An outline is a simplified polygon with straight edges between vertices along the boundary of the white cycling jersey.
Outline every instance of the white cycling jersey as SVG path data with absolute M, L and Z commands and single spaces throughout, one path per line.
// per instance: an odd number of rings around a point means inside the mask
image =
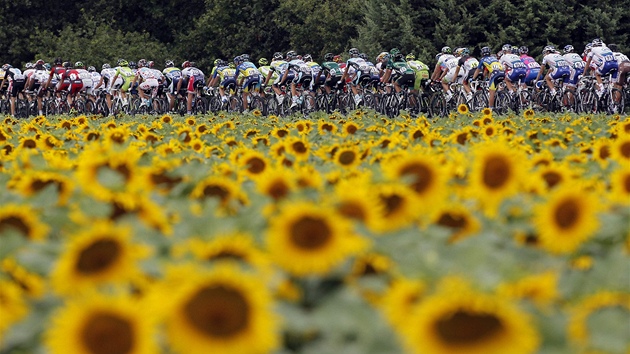
M 613 52 L 613 54 L 618 63 L 619 64 L 630 61 L 628 57 L 624 54 L 620 52 Z
M 547 65 L 552 69 L 554 69 L 564 67 L 571 67 L 571 65 L 565 60 L 563 56 L 558 53 L 551 53 L 546 55 L 545 55 L 542 62 L 542 65 Z
M 581 69 L 585 68 L 585 62 L 579 54 L 575 53 L 567 53 L 563 55 L 563 58 L 575 69 Z
M 587 56 L 587 61 L 590 57 L 591 63 L 595 63 L 596 67 L 600 67 L 604 66 L 606 62 L 617 61 L 612 52 L 609 48 L 605 46 L 599 47 L 593 47 L 590 52 Z
M 507 71 L 515 69 L 526 69 L 526 67 L 519 56 L 515 54 L 509 53 L 502 55 L 499 61 L 505 67 Z

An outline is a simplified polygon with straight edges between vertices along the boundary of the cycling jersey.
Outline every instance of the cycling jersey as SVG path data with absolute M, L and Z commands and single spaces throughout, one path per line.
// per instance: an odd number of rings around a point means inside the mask
M 293 72 L 294 76 L 292 82 L 296 84 L 303 84 L 308 86 L 312 81 L 312 70 L 303 60 L 299 59 L 294 59 L 289 62 L 288 68 Z
M 469 81 L 478 65 L 479 65 L 479 61 L 475 58 L 471 56 L 467 55 L 465 55 L 460 58 L 457 65 L 460 67 L 460 71 L 463 71 L 463 75 L 464 80 Z
M 406 62 L 413 71 L 414 71 L 416 80 L 415 79 L 414 90 L 418 91 L 420 88 L 422 80 L 427 80 L 430 78 L 429 71 L 429 67 L 425 64 L 420 61 L 415 60 L 411 60 Z
M 620 52 L 613 52 L 613 54 L 619 65 L 620 65 L 624 62 L 629 62 L 630 60 L 626 55 Z
M 391 76 L 391 81 L 396 82 L 399 86 L 405 85 L 410 88 L 414 87 L 415 79 L 415 73 L 413 69 L 405 62 L 393 62 L 393 68 Z
M 501 56 L 500 62 L 506 69 L 506 78 L 511 82 L 516 82 L 520 80 L 524 80 L 527 75 L 527 69 L 525 65 L 520 58 L 520 57 L 515 54 L 508 53 Z
M 115 76 L 117 75 L 118 77 L 123 79 L 123 82 L 120 88 L 123 92 L 127 92 L 129 89 L 132 80 L 135 75 L 135 74 L 131 68 L 127 67 L 120 67 L 120 66 L 115 68 L 116 71 Z
M 595 63 L 596 71 L 599 75 L 604 76 L 612 73 L 613 80 L 617 78 L 617 73 L 619 65 L 616 59 L 611 50 L 607 47 L 603 46 L 604 47 L 593 47 L 590 52 L 587 56 L 588 59 L 591 59 L 591 63 Z
M 442 81 L 448 83 L 454 82 L 456 80 L 455 73 L 457 70 L 459 59 L 454 56 L 450 55 L 443 55 L 439 58 L 441 59 L 446 56 L 448 57 L 444 60 L 443 60 L 440 66 L 443 70 L 447 72 Z M 463 76 L 463 73 L 461 71 L 458 74 L 459 78 Z
M 182 79 L 187 86 L 187 93 L 195 93 L 195 86 L 203 86 L 205 83 L 205 76 L 203 72 L 199 69 L 194 67 L 185 68 L 181 71 Z
M 522 54 L 520 57 L 521 60 L 525 65 L 527 69 L 527 73 L 525 78 L 523 82 L 529 85 L 533 81 L 537 79 L 541 67 L 539 63 L 532 57 L 525 54 Z
M 251 88 L 258 90 L 261 84 L 260 80 L 261 74 L 254 64 L 248 61 L 246 61 L 237 66 L 235 74 L 238 80 L 242 80 L 241 86 L 245 92 L 249 92 Z
M 9 68 L 4 75 L 4 79 L 5 83 L 8 79 L 8 90 L 10 93 L 11 97 L 17 97 L 18 93 L 24 89 L 25 81 L 25 77 L 20 69 L 14 68 Z
M 343 73 L 338 63 L 334 62 L 330 61 L 332 62 L 323 62 L 322 65 L 322 69 L 324 73 L 328 78 L 328 74 L 332 77 L 341 77 Z
M 71 69 L 65 71 L 62 77 L 62 80 L 68 79 L 70 81 L 70 85 L 68 87 L 68 91 L 70 95 L 76 94 L 83 89 L 83 81 L 79 72 L 75 69 Z
M 482 70 L 489 73 L 490 77 L 489 78 L 489 90 L 496 90 L 498 83 L 504 79 L 505 75 L 505 70 L 503 66 L 496 57 L 491 55 L 492 56 L 488 56 L 482 57 L 477 68 L 477 69 Z
M 563 56 L 558 53 L 551 53 L 544 56 L 542 64 L 547 66 L 551 69 L 549 74 L 552 79 L 558 79 L 562 77 L 568 79 L 571 75 L 571 65 L 565 60 Z
M 579 78 L 582 75 L 585 68 L 585 63 L 580 55 L 576 53 L 568 53 L 563 55 L 565 59 L 570 65 L 572 67 L 572 71 L 569 78 L 567 83 L 571 85 L 576 85 Z
M 287 75 L 286 79 L 282 82 L 284 74 L 289 68 L 289 63 L 283 60 L 275 60 L 271 62 L 270 69 L 272 72 L 276 72 L 278 74 L 278 78 L 273 82 L 273 85 L 278 85 L 282 84 L 287 81 L 292 81 L 294 77 L 294 74 L 290 72 Z
M 258 69 L 263 77 L 263 81 L 266 78 L 271 70 L 271 67 L 269 66 L 260 66 Z M 277 72 L 273 72 L 271 77 L 270 79 L 272 82 L 278 79 L 278 75 Z
M 215 73 L 215 77 L 219 76 L 220 87 L 224 89 L 231 85 L 234 87 L 236 86 L 236 69 L 233 69 L 228 66 L 223 66 L 218 68 Z
M 361 58 L 352 58 L 347 61 L 346 66 L 348 74 L 347 74 L 350 81 L 353 86 L 358 85 L 361 80 L 367 77 L 368 79 L 371 75 L 371 71 L 369 66 L 365 60 Z

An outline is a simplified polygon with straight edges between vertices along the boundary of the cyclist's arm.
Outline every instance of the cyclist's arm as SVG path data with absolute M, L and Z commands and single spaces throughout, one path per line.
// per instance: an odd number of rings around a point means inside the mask
M 590 65 L 592 57 L 587 57 L 587 59 L 585 65 L 585 70 L 584 68 L 583 76 L 587 76 L 590 70 Z

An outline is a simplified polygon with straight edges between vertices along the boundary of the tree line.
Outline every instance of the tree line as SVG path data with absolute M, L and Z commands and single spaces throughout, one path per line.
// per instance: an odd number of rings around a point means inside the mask
M 534 0 L 431 0 L 189 0 L 185 2 L 162 0 L 129 1 L 95 0 L 86 3 L 73 0 L 27 0 L 23 1 L 5 1 L 0 4 L 0 54 L 3 62 L 18 66 L 40 58 L 51 62 L 56 56 L 72 62 L 79 61 L 99 67 L 103 62 L 114 64 L 119 57 L 135 62 L 141 58 L 155 61 L 160 68 L 166 59 L 174 60 L 177 65 L 185 60 L 195 61 L 202 70 L 208 70 L 216 58 L 230 59 L 245 52 L 254 58 L 271 57 L 274 52 L 294 50 L 301 54 L 309 53 L 319 61 L 327 51 L 344 55 L 350 47 L 356 47 L 373 58 L 381 51 L 398 48 L 404 53 L 412 52 L 427 64 L 432 64 L 436 53 L 445 45 L 453 47 L 468 46 L 476 56 L 481 47 L 486 45 L 497 51 L 505 43 L 528 46 L 534 56 L 539 55 L 544 46 L 551 44 L 561 47 L 571 43 L 580 53 L 586 43 L 599 36 L 607 43 L 617 43 L 621 51 L 627 53 L 630 30 L 630 0 L 570 0 L 556 1 Z

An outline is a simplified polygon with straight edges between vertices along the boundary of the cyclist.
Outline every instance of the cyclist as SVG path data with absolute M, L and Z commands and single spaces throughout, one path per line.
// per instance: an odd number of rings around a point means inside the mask
M 153 70 L 147 67 L 147 61 L 144 59 L 140 59 L 137 63 L 138 69 L 132 81 L 132 87 L 138 82 L 138 93 L 141 99 L 141 106 L 149 106 L 149 100 L 147 96 L 146 91 L 151 91 L 152 97 L 155 97 L 159 85 L 158 78 Z
M 97 71 L 96 70 L 94 66 L 89 66 L 87 69 L 91 76 L 93 84 L 94 83 L 99 83 L 101 79 L 101 74 Z M 89 94 L 93 97 L 97 96 L 97 93 L 94 86 Z
M 380 82 L 379 69 L 375 65 L 375 64 L 370 61 L 368 55 L 365 53 L 360 53 L 359 58 L 363 59 L 368 67 L 369 71 L 369 75 L 364 76 L 363 82 L 360 83 L 363 88 L 370 87 L 376 88 Z
M 398 50 L 391 50 L 389 54 L 382 59 L 384 69 L 384 73 L 381 80 L 384 83 L 392 82 L 397 93 L 401 91 L 403 84 L 411 89 L 414 85 L 415 79 L 415 73 L 407 63 L 404 56 Z M 395 53 L 393 59 L 391 55 L 392 51 Z
M 452 54 L 452 49 L 448 46 L 444 46 L 441 50 L 441 52 L 436 55 L 436 61 L 437 61 L 432 74 L 431 79 L 435 81 L 438 81 L 442 73 L 442 71 L 447 70 L 444 63 L 454 57 Z
M 169 103 L 169 111 L 173 111 L 174 106 L 175 102 L 175 95 L 177 95 L 176 89 L 181 78 L 181 70 L 174 66 L 174 62 L 171 60 L 165 60 L 165 67 L 162 72 L 165 77 L 167 88 L 167 96 Z
M 100 80 L 94 88 L 94 90 L 98 90 L 102 85 L 106 95 L 106 100 L 110 115 L 114 115 L 111 112 L 111 108 L 112 104 L 111 100 L 112 96 L 112 92 L 119 89 L 123 85 L 124 81 L 121 76 L 117 78 L 116 83 L 112 80 L 115 75 L 117 70 L 115 68 L 111 68 L 111 65 L 108 63 L 103 63 L 100 75 Z
M 459 61 L 459 58 L 454 55 L 446 53 L 440 56 L 439 62 L 440 60 L 441 64 L 440 63 L 441 72 L 437 81 L 441 82 L 441 84 L 446 96 L 446 100 L 448 101 L 454 96 L 450 89 L 450 83 L 457 82 L 463 79 L 463 72 L 461 75 L 457 69 Z M 448 50 L 450 51 L 450 47 Z
M 324 86 L 325 91 L 329 94 L 333 88 L 341 88 L 342 86 L 338 84 L 341 80 L 343 73 L 338 63 L 334 61 L 334 57 L 333 53 L 326 53 L 324 56 L 324 60 L 322 63 L 322 71 L 326 78 Z
M 359 50 L 356 48 L 350 48 L 349 53 L 350 57 L 346 63 L 346 67 L 340 81 L 343 83 L 348 78 L 350 78 L 350 86 L 353 93 L 356 105 L 359 105 L 363 99 L 359 93 L 358 87 L 361 81 L 368 81 L 371 77 L 371 71 L 365 60 L 359 57 Z
M 493 109 L 494 105 L 497 86 L 505 77 L 505 70 L 503 66 L 494 55 L 491 54 L 491 49 L 487 46 L 481 48 L 481 54 L 482 56 L 476 69 L 473 75 L 473 80 L 476 80 L 479 74 L 481 74 L 485 77 L 488 76 L 489 84 L 489 96 L 488 100 L 489 106 L 488 108 Z
M 46 82 L 48 75 L 48 70 L 46 70 L 43 59 L 38 59 L 34 66 L 35 71 L 27 80 L 25 85 L 25 89 L 31 91 L 39 91 L 42 84 Z M 44 114 L 43 113 L 42 108 L 42 103 L 40 98 L 38 96 L 38 110 L 40 115 Z
M 248 102 L 250 91 L 255 92 L 260 92 L 261 82 L 260 84 L 261 77 L 261 73 L 251 61 L 248 54 L 243 54 L 234 58 L 234 62 L 236 66 L 236 70 L 235 75 L 237 79 L 237 85 L 242 88 L 242 93 L 243 109 L 248 110 Z
M 85 65 L 81 61 L 77 61 L 74 66 L 76 71 L 79 73 L 79 78 L 83 81 L 83 85 L 81 91 L 87 93 L 87 94 L 91 94 L 93 89 L 94 83 L 93 78 L 92 80 L 92 75 L 89 71 L 85 69 Z
M 226 93 L 226 89 L 231 90 L 235 89 L 236 85 L 236 69 L 230 68 L 227 62 L 222 59 L 217 65 L 217 69 L 214 74 L 214 76 L 208 86 L 213 87 L 219 84 L 219 91 L 223 103 L 227 103 L 228 99 Z
M 312 77 L 311 84 L 309 88 L 312 92 L 314 92 L 325 83 L 326 77 L 323 73 L 322 66 L 317 63 L 313 61 L 311 54 L 305 54 L 303 57 L 304 62 L 311 68 Z
M 128 103 L 127 97 L 127 93 L 130 89 L 132 81 L 135 75 L 128 62 L 124 59 L 119 59 L 117 64 L 119 65 L 115 69 L 116 71 L 111 81 L 112 83 L 116 83 L 119 77 L 124 80 L 119 88 L 122 99 L 124 104 Z M 117 89 L 111 84 L 110 84 L 110 95 L 112 91 Z M 111 111 L 111 105 L 110 108 Z
M 265 58 L 260 58 L 258 62 L 259 65 L 258 70 L 260 71 L 261 75 L 261 80 L 264 81 L 264 80 L 267 76 L 271 70 L 271 68 L 267 59 Z M 277 72 L 273 72 L 271 78 L 274 82 L 278 77 Z M 260 93 L 264 96 L 264 90 Z
M 621 88 L 626 83 L 626 79 L 630 70 L 630 61 L 628 57 L 624 54 L 618 51 L 618 46 L 615 44 L 609 44 L 608 46 L 611 51 L 616 59 L 618 64 L 618 75 L 616 83 L 617 88 Z
M 553 80 L 562 78 L 564 82 L 571 76 L 571 68 L 569 63 L 564 58 L 555 48 L 554 46 L 548 45 L 543 50 L 543 55 L 544 55 L 542 63 L 543 67 L 538 75 L 537 80 L 544 74 L 545 68 L 550 68 L 546 76 L 545 74 L 545 80 L 550 90 L 551 95 L 554 96 L 556 92 Z
M 532 85 L 537 78 L 541 67 L 539 63 L 532 57 L 528 55 L 528 47 L 522 45 L 519 49 L 520 59 L 525 65 L 527 69 L 527 73 L 525 78 L 523 81 L 523 86 Z
M 10 107 L 11 115 L 15 116 L 16 97 L 23 91 L 25 83 L 25 78 L 23 74 L 20 69 L 12 67 L 10 64 L 3 64 L 2 69 L 5 73 L 3 77 L 0 81 L 0 87 L 4 86 L 5 80 L 8 84 L 7 91 L 10 97 Z
M 25 64 L 25 70 L 21 73 L 24 75 L 25 79 L 25 89 L 27 90 L 29 89 L 28 82 L 32 75 L 33 75 L 35 71 L 34 64 L 30 62 L 29 62 Z
M 463 47 L 456 50 L 455 55 L 458 59 L 456 71 L 454 75 L 456 77 L 461 77 L 461 82 L 466 92 L 466 97 L 467 101 L 471 101 L 473 94 L 469 84 L 473 76 L 474 71 L 479 66 L 479 62 L 475 57 L 470 56 L 470 52 L 468 48 Z M 462 71 L 462 75 L 460 75 L 460 71 Z
M 513 53 L 513 47 L 509 44 L 505 44 L 502 48 L 503 54 L 498 61 L 505 67 L 505 80 L 509 90 L 510 94 L 514 93 L 515 88 L 513 84 L 521 81 L 522 83 L 527 75 L 527 68 L 519 56 Z
M 195 88 L 204 86 L 205 82 L 205 76 L 203 72 L 199 69 L 193 66 L 190 61 L 184 61 L 182 64 L 182 69 L 181 74 L 182 76 L 177 85 L 178 94 L 182 86 L 182 84 L 186 85 L 187 99 L 187 114 L 192 114 L 192 103 L 196 93 Z
M 417 93 L 419 92 L 420 88 L 424 86 L 429 80 L 429 66 L 420 61 L 416 59 L 414 53 L 408 53 L 405 58 L 410 68 L 414 71 L 415 75 L 415 79 L 414 86 L 412 92 Z
M 81 77 L 79 72 L 74 68 L 70 62 L 64 62 L 63 65 L 65 69 L 64 73 L 61 75 L 60 82 L 67 82 L 68 84 L 65 89 L 68 91 L 67 100 L 69 107 L 73 107 L 73 100 L 77 93 L 79 93 L 83 88 L 83 81 Z
M 269 82 L 273 73 L 277 73 L 278 77 L 272 84 L 272 88 L 276 94 L 278 103 L 280 105 L 284 102 L 284 97 L 280 88 L 281 85 L 288 81 L 293 81 L 294 75 L 290 73 L 288 69 L 289 63 L 283 59 L 282 53 L 275 52 L 270 66 L 270 70 L 264 82 L 263 86 L 266 86 Z
M 288 63 L 288 67 L 283 76 L 286 79 L 292 73 L 293 78 L 290 82 L 290 85 L 292 97 L 291 109 L 297 107 L 301 99 L 298 95 L 297 90 L 297 85 L 301 85 L 303 87 L 309 87 L 312 81 L 312 69 L 301 59 L 299 59 L 297 53 L 294 51 L 289 51 L 286 56 Z
M 585 62 L 580 55 L 574 52 L 574 47 L 571 45 L 566 45 L 563 49 L 563 56 L 566 61 L 570 64 L 571 68 L 571 73 L 567 81 L 567 85 L 570 89 L 574 90 L 580 77 L 581 77 L 584 71 L 585 66 Z
M 604 88 L 602 82 L 602 77 L 611 74 L 613 81 L 616 81 L 618 73 L 618 62 L 610 49 L 598 37 L 592 41 L 592 47 L 591 52 L 587 55 L 586 66 L 584 75 L 588 74 L 590 67 L 589 67 L 592 63 L 596 64 L 594 70 L 599 89 L 596 93 L 600 96 L 604 94 Z

